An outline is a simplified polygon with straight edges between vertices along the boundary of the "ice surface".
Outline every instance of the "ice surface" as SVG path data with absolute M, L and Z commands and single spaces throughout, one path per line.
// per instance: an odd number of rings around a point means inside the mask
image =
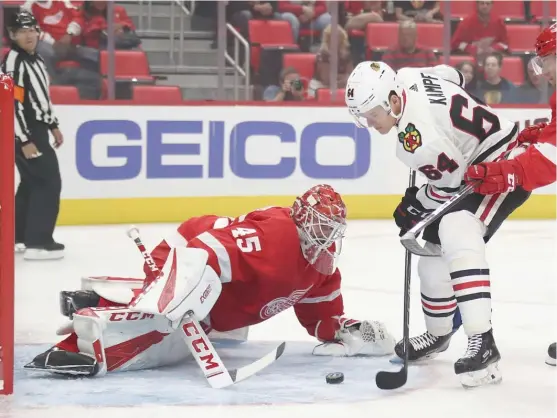
M 548 344 L 556 339 L 556 315 L 557 251 L 554 222 L 512 222 L 502 227 L 487 248 L 491 271 L 495 337 L 502 356 L 503 383 L 499 385 L 471 390 L 463 390 L 452 371 L 453 362 L 465 351 L 466 341 L 462 331 L 455 336 L 448 351 L 425 366 L 412 367 L 408 385 L 399 391 L 383 392 L 376 388 L 373 377 L 378 369 L 395 368 L 387 359 L 331 359 L 314 357 L 309 354 L 314 343 L 289 310 L 250 330 L 250 341 L 244 346 L 220 348 L 226 363 L 233 367 L 258 357 L 279 340 L 289 341 L 284 357 L 260 374 L 226 390 L 209 390 L 193 364 L 163 370 L 123 373 L 96 379 L 64 379 L 31 375 L 22 371 L 21 366 L 56 340 L 55 331 L 62 319 L 58 312 L 58 292 L 62 289 L 76 289 L 83 275 L 141 275 L 142 260 L 127 237 L 123 226 L 58 228 L 56 238 L 67 245 L 66 259 L 60 261 L 36 262 L 16 261 L 16 394 L 0 400 L 0 418 L 118 417 L 157 418 L 178 416 L 263 418 L 326 417 L 403 417 L 420 415 L 426 417 L 550 417 L 556 415 L 556 370 L 543 363 Z M 351 221 L 340 264 L 343 275 L 343 293 L 347 315 L 356 318 L 382 320 L 398 338 L 401 332 L 404 252 L 391 221 Z M 423 332 L 418 280 L 413 276 L 412 333 Z M 147 245 L 155 245 L 172 225 L 145 225 L 140 228 Z M 346 379 L 342 385 L 326 385 L 324 375 L 333 371 L 344 371 Z

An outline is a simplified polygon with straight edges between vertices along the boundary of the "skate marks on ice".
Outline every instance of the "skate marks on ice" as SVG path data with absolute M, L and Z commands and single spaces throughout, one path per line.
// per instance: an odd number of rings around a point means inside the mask
M 181 365 L 155 370 L 109 374 L 101 378 L 68 378 L 40 373 L 30 373 L 23 370 L 23 365 L 39 353 L 46 350 L 49 346 L 16 346 L 15 394 L 9 405 L 12 411 L 25 408 L 73 406 L 117 407 L 151 405 L 246 405 L 365 401 L 382 398 L 387 394 L 375 386 L 375 375 L 379 370 L 393 368 L 389 361 L 389 356 L 377 358 L 334 358 L 311 356 L 312 342 L 288 342 L 283 356 L 276 362 L 258 374 L 229 388 L 218 390 L 210 388 L 192 358 Z M 250 342 L 243 344 L 214 344 L 228 368 L 232 368 L 247 364 L 257 359 L 275 346 L 276 342 Z M 411 369 L 408 384 L 404 390 L 423 386 L 425 378 L 418 369 Z M 331 372 L 343 372 L 346 380 L 338 386 L 325 383 L 325 375 Z

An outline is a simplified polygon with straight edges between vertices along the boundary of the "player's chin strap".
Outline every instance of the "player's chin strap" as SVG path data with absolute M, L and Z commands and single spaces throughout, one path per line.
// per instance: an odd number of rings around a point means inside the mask
M 243 380 L 255 374 L 270 365 L 283 354 L 286 342 L 283 342 L 265 356 L 254 362 L 238 369 L 228 370 L 221 359 L 196 317 L 199 312 L 188 310 L 178 318 L 174 316 L 182 304 L 181 303 L 166 315 L 172 323 L 173 328 L 178 328 L 186 345 L 202 370 L 208 382 L 212 388 L 223 388 Z M 178 276 L 176 269 L 171 269 L 169 274 L 162 274 L 142 242 L 137 228 L 133 227 L 128 230 L 128 236 L 132 238 L 142 255 L 154 278 L 152 282 L 132 303 L 135 309 L 160 315 L 161 301 L 168 298 L 169 291 L 179 287 L 179 281 L 184 279 Z M 198 311 L 203 310 L 202 306 L 209 298 L 212 292 L 208 286 L 199 299 Z M 152 295 L 160 295 L 160 298 L 153 298 Z M 158 302 L 151 306 L 153 300 Z

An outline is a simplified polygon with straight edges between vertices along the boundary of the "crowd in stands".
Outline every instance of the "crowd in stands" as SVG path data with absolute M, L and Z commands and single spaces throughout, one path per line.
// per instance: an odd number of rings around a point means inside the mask
M 256 99 L 273 101 L 330 100 L 331 71 L 336 75 L 337 98 L 342 100 L 342 90 L 351 71 L 358 62 L 367 59 L 383 60 L 394 68 L 431 66 L 445 62 L 446 56 L 443 51 L 450 50 L 449 64 L 459 68 L 466 77 L 468 91 L 489 104 L 544 103 L 551 92 L 543 80 L 536 76 L 529 66 L 535 38 L 541 27 L 541 18 L 546 6 L 543 0 L 509 1 L 451 1 L 447 11 L 447 2 L 431 1 L 339 1 L 334 9 L 328 1 L 226 1 L 226 19 L 251 44 L 250 63 Z M 33 12 L 41 27 L 40 53 L 45 60 L 54 86 L 76 86 L 81 99 L 106 99 L 107 81 L 106 49 L 108 40 L 107 1 L 44 1 L 28 0 L 17 5 Z M 131 56 L 119 54 L 116 60 L 119 74 L 130 83 L 153 84 L 146 55 L 141 51 L 141 41 L 124 6 L 114 4 L 114 36 L 116 49 L 138 52 L 141 57 L 131 65 Z M 337 51 L 333 55 L 332 36 L 332 20 L 338 21 L 338 36 Z M 199 9 L 213 3 L 212 15 L 217 21 L 215 2 L 197 2 Z M 555 19 L 555 1 L 547 1 L 551 19 Z M 444 28 L 445 14 L 451 17 L 451 28 Z M 338 9 L 337 20 L 330 13 Z M 122 67 L 130 67 L 129 73 Z M 4 48 L 9 43 L 4 39 Z M 143 68 L 138 76 L 138 68 Z

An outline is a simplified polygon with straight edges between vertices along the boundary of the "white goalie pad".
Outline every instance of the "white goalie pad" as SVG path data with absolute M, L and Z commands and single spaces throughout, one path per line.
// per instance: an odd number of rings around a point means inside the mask
M 151 369 L 180 363 L 192 355 L 184 343 L 179 331 L 174 330 L 166 317 L 123 308 L 113 308 L 88 308 L 80 310 L 75 314 L 72 322 L 67 331 L 76 333 L 78 347 L 80 352 L 96 358 L 100 366 L 100 375 L 110 372 L 114 372 Z M 226 332 L 210 332 L 208 336 L 211 341 L 233 340 L 239 342 L 247 341 L 248 327 Z
M 159 277 L 152 282 L 129 306 L 141 312 L 165 316 L 177 325 L 186 313 L 193 312 L 194 317 L 199 321 L 203 320 L 207 316 L 219 297 L 222 289 L 222 284 L 216 272 L 207 264 L 208 254 L 205 250 L 194 248 L 172 248 Z

